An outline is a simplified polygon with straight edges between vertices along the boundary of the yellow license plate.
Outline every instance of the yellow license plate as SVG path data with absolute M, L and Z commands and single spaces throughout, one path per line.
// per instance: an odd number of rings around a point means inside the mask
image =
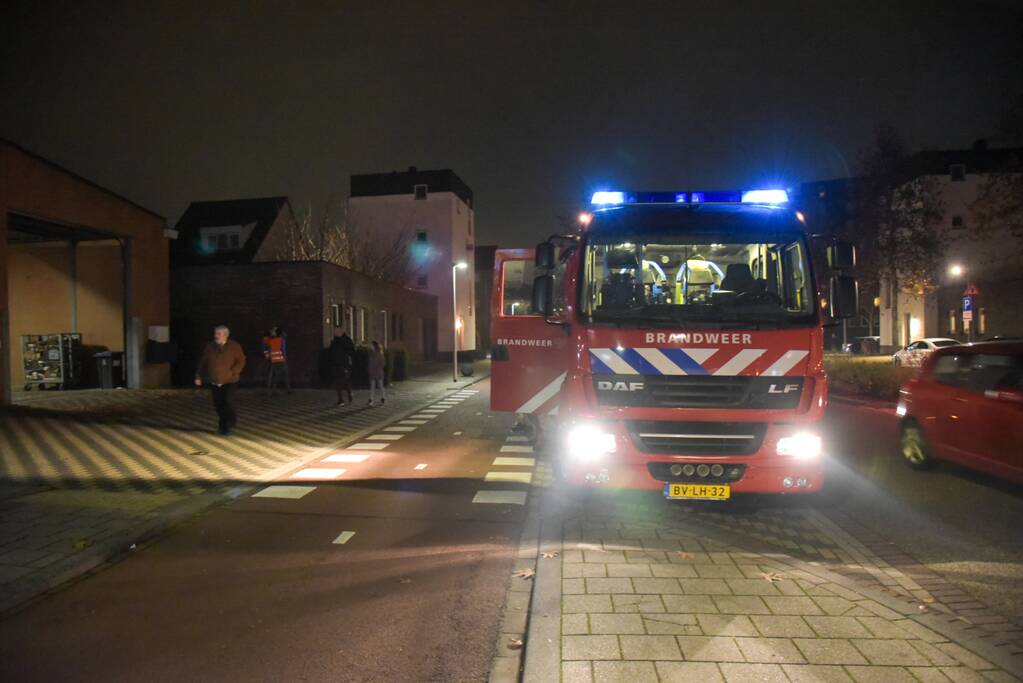
M 713 485 L 678 483 L 666 483 L 664 493 L 667 498 L 674 499 L 695 499 L 726 500 L 730 498 L 730 486 L 726 485 Z

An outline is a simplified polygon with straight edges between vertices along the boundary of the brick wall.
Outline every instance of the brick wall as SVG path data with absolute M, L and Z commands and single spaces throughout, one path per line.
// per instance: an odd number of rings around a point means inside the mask
M 321 376 L 323 351 L 333 336 L 330 303 L 336 301 L 367 308 L 368 320 L 376 320 L 381 310 L 397 312 L 405 318 L 406 342 L 394 341 L 395 346 L 407 349 L 413 358 L 421 356 L 421 341 L 408 338 L 419 326 L 413 322 L 422 318 L 435 319 L 436 301 L 432 296 L 384 283 L 330 264 L 313 262 L 193 266 L 174 269 L 171 276 L 172 339 L 178 344 L 180 357 L 175 369 L 175 382 L 187 383 L 194 372 L 195 360 L 217 324 L 226 324 L 232 331 L 231 335 L 246 351 L 248 362 L 243 381 L 251 384 L 265 377 L 260 339 L 273 324 L 280 324 L 288 334 L 289 361 L 293 382 L 300 385 L 316 384 Z M 370 327 L 371 338 L 381 339 L 380 332 Z

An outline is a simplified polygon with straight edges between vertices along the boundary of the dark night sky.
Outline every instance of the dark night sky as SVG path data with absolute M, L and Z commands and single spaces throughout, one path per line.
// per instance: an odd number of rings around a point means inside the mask
M 288 193 L 298 204 L 346 197 L 349 174 L 407 168 L 452 167 L 475 190 L 479 243 L 528 244 L 556 229 L 555 215 L 575 207 L 597 186 L 649 189 L 727 188 L 817 179 L 847 174 L 878 122 L 893 123 L 914 147 L 959 147 L 990 134 L 999 113 L 1023 92 L 1023 2 L 685 2 L 433 3 L 293 3 L 204 3 L 189 1 L 169 3 L 30 3 L 5 11 L 0 37 L 0 134 L 175 220 L 191 200 Z

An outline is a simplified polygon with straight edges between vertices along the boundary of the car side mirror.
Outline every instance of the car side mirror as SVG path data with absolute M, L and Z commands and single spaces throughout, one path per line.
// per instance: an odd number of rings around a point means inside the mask
M 550 242 L 544 242 L 537 245 L 535 251 L 535 266 L 538 268 L 550 269 L 555 267 L 556 263 L 555 245 Z
M 856 263 L 856 250 L 854 245 L 848 242 L 843 242 L 839 241 L 827 247 L 827 259 L 829 267 L 835 270 L 847 270 L 855 267 Z
M 533 283 L 532 298 L 532 312 L 546 317 L 551 315 L 553 308 L 553 300 L 554 278 L 550 275 L 540 275 L 535 278 Z
M 858 287 L 855 278 L 845 275 L 834 275 L 830 281 L 830 289 L 829 304 L 832 317 L 836 319 L 846 319 L 854 317 L 858 310 Z

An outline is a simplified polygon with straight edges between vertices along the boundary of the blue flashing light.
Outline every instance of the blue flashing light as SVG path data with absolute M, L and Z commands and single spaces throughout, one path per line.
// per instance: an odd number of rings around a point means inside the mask
M 676 193 L 675 198 L 675 203 L 687 203 L 687 193 Z
M 690 202 L 693 204 L 698 204 L 704 201 L 704 192 L 691 192 Z
M 599 191 L 592 194 L 591 203 L 596 205 L 621 204 L 625 202 L 625 193 L 618 191 Z
M 766 189 L 764 190 L 755 190 L 743 191 L 741 199 L 741 203 L 760 204 L 778 204 L 787 203 L 789 200 L 787 192 L 781 189 Z

